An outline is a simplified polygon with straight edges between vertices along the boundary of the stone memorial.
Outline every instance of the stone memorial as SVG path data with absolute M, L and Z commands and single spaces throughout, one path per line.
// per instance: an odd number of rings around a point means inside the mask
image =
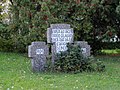
M 55 58 L 55 54 L 61 52 L 62 51 L 66 51 L 67 49 L 67 43 L 73 43 L 74 35 L 73 29 L 72 27 L 71 29 L 69 24 L 51 24 L 50 28 L 47 29 L 47 41 L 48 43 L 52 43 L 53 44 L 52 47 L 52 62 L 54 63 Z
M 84 57 L 89 57 L 90 55 L 90 51 L 91 49 L 89 44 L 88 46 L 88 43 L 84 41 L 77 41 L 73 44 L 80 45 L 82 53 Z
M 91 49 L 89 44 L 88 46 L 88 43 L 84 41 L 78 41 L 74 42 L 74 34 L 73 29 L 72 27 L 71 29 L 69 24 L 52 24 L 51 23 L 50 28 L 47 29 L 47 43 L 50 44 L 51 44 L 52 59 L 52 63 L 53 65 L 56 57 L 56 54 L 67 50 L 67 43 L 71 43 L 75 45 L 80 45 L 82 53 L 84 57 L 89 57 L 90 55 L 90 51 Z M 49 54 L 49 49 L 45 42 L 33 42 L 31 43 L 33 44 L 29 45 L 28 50 L 28 57 L 30 57 L 31 58 L 32 68 L 33 71 L 43 71 L 45 70 L 46 60 L 46 59 Z
M 49 53 L 49 49 L 45 42 L 33 42 L 31 43 L 33 44 L 29 45 L 28 50 L 28 57 L 32 58 L 31 59 L 32 67 L 32 69 L 34 72 L 39 71 L 44 71 L 46 62 L 46 57 L 47 57 Z

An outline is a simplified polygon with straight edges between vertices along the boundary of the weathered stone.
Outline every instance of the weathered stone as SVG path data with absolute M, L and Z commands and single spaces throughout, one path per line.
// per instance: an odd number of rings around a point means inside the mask
M 80 45 L 82 52 L 83 56 L 85 57 L 89 57 L 90 55 L 90 51 L 91 49 L 89 44 L 88 46 L 88 43 L 84 41 L 78 41 L 74 42 L 74 34 L 73 29 L 72 27 L 71 29 L 69 24 L 52 24 L 51 23 L 50 28 L 47 29 L 47 43 L 49 43 L 53 46 L 51 46 L 52 58 L 52 63 L 54 66 L 54 61 L 56 58 L 56 54 L 61 52 L 62 51 L 66 51 L 67 49 L 67 43 L 73 43 L 77 45 Z M 32 58 L 31 59 L 32 67 L 33 71 L 44 71 L 45 69 L 46 61 L 46 57 L 47 57 L 49 53 L 49 49 L 45 42 L 32 42 L 31 45 L 28 46 L 28 57 Z
M 82 52 L 83 56 L 85 57 L 89 57 L 90 55 L 90 51 L 91 49 L 89 44 L 88 46 L 88 43 L 84 41 L 76 41 L 75 43 L 76 45 L 80 45 Z
M 51 48 L 52 54 L 52 63 L 54 66 L 54 62 L 56 58 L 56 45 L 54 43 Z
M 52 32 L 51 28 L 47 28 L 47 43 L 51 43 L 51 36 Z
M 33 71 L 44 71 L 45 68 L 44 67 L 46 63 L 46 57 L 47 57 L 49 53 L 49 49 L 45 42 L 32 42 L 32 43 L 28 48 L 28 57 L 32 58 L 31 59 L 32 67 Z
M 55 54 L 61 52 L 62 51 L 66 51 L 67 49 L 67 43 L 73 43 L 74 37 L 74 33 L 72 27 L 71 29 L 69 24 L 51 24 L 50 28 L 47 29 L 47 41 L 48 43 L 52 43 L 53 44 L 51 50 L 52 48 L 51 52 L 52 50 L 52 62 L 54 63 L 55 58 Z
M 66 41 L 67 39 L 67 42 L 72 43 L 73 43 L 74 37 L 73 38 L 74 34 L 73 29 L 69 27 L 71 26 L 68 24 L 51 24 L 51 27 L 47 29 L 47 43 L 52 43 L 56 42 L 60 41 L 58 42 L 62 41 Z
M 70 29 L 70 25 L 68 24 L 52 24 L 49 26 L 53 29 Z

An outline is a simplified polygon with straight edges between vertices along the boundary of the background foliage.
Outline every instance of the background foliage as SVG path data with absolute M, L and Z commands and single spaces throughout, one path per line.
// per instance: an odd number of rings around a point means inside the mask
M 11 4 L 10 7 L 10 11 L 8 12 L 10 17 L 10 21 L 8 26 L 6 25 L 1 24 L 0 27 L 0 33 L 1 31 L 0 37 L 0 41 L 1 41 L 0 45 L 1 49 L 0 50 L 7 51 L 27 52 L 27 46 L 33 41 L 39 41 L 43 40 L 46 41 L 46 31 L 50 24 L 59 23 L 65 23 L 70 24 L 73 29 L 74 27 L 75 37 L 75 41 L 78 40 L 85 40 L 89 42 L 89 44 L 91 44 L 94 55 L 97 51 L 101 49 L 101 43 L 104 38 L 113 37 L 116 33 L 120 38 L 120 29 L 119 31 L 120 25 L 120 7 L 119 0 L 69 0 L 10 0 Z

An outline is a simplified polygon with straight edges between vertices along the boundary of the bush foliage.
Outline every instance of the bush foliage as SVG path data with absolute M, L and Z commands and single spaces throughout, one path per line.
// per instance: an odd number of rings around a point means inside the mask
M 68 50 L 60 53 L 58 54 L 57 55 L 57 59 L 56 57 L 54 69 L 57 71 L 66 72 L 73 72 L 75 73 L 85 71 L 104 71 L 105 69 L 105 65 L 103 65 L 101 61 L 97 60 L 96 60 L 92 57 L 84 57 L 81 51 L 81 50 L 80 46 L 76 45 L 68 45 Z
M 3 46 L 7 45 L 6 46 L 10 51 L 15 50 L 19 52 L 23 52 L 27 51 L 27 47 L 31 42 L 35 41 L 39 41 L 43 40 L 46 41 L 46 31 L 50 24 L 61 23 L 65 23 L 70 24 L 72 28 L 74 28 L 75 35 L 74 39 L 79 41 L 84 40 L 88 41 L 91 45 L 94 52 L 93 53 L 102 48 L 97 48 L 102 46 L 100 45 L 102 39 L 106 38 L 106 36 L 111 37 L 116 33 L 119 37 L 120 35 L 120 30 L 119 32 L 120 22 L 120 18 L 119 9 L 120 5 L 119 4 L 119 0 L 110 0 L 110 3 L 109 0 L 10 0 L 11 2 L 9 13 L 10 19 L 9 25 L 8 25 L 7 29 L 2 29 L 0 26 L 0 33 L 1 31 L 3 37 L 0 36 L 1 41 L 5 41 L 4 43 L 0 43 L 1 50 L 4 50 Z M 7 39 L 6 38 L 6 34 L 8 34 Z

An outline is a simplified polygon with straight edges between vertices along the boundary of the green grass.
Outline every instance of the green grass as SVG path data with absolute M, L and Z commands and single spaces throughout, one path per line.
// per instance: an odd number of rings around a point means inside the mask
M 26 56 L 22 54 L 8 53 L 2 53 L 1 51 L 0 56 L 0 90 L 120 90 L 120 57 L 96 57 L 103 61 L 106 66 L 106 71 L 101 73 L 96 72 L 92 73 L 86 73 L 86 72 L 75 74 L 56 73 L 32 73 L 30 59 Z
M 114 49 L 108 50 L 110 49 L 106 50 L 108 49 L 104 50 L 103 50 L 100 52 L 107 54 L 120 54 L 120 49 Z

